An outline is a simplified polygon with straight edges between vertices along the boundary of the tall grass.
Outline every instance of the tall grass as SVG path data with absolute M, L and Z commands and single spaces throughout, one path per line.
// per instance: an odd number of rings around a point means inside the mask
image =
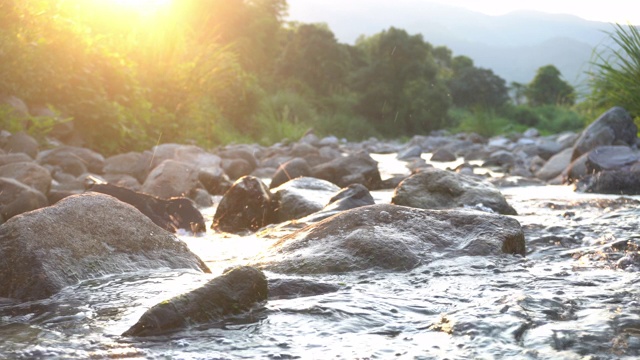
M 637 27 L 616 24 L 613 31 L 608 33 L 614 44 L 603 46 L 595 52 L 591 64 L 593 68 L 588 73 L 590 77 L 590 84 L 593 90 L 590 99 L 592 106 L 598 110 L 602 110 L 612 106 L 622 106 L 632 114 L 636 119 L 640 118 L 640 32 Z

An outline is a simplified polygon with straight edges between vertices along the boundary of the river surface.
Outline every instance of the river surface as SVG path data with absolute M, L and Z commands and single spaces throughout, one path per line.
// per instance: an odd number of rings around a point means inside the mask
M 640 197 L 579 194 L 564 185 L 501 188 L 508 201 L 520 213 L 516 217 L 525 229 L 527 256 L 463 257 L 439 260 L 407 272 L 371 271 L 337 275 L 310 276 L 306 278 L 339 285 L 340 291 L 318 296 L 273 300 L 247 314 L 221 322 L 157 337 L 127 338 L 120 336 L 151 306 L 173 296 L 198 287 L 230 266 L 246 263 L 277 239 L 215 234 L 211 230 L 204 236 L 179 235 L 213 270 L 211 276 L 187 271 L 160 270 L 110 276 L 83 282 L 45 300 L 15 305 L 0 302 L 0 359 L 15 359 L 431 359 L 615 359 L 640 357 L 640 258 L 638 254 Z M 382 175 L 406 171 L 389 155 L 379 155 Z M 376 202 L 389 202 L 391 191 L 374 192 Z M 209 225 L 215 209 L 204 209 Z M 283 275 L 266 272 L 267 278 L 283 278 Z

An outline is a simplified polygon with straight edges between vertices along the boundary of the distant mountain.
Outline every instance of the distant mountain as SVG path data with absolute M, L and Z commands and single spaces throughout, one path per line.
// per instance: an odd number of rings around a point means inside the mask
M 491 16 L 452 6 L 416 0 L 397 0 L 393 1 L 371 0 L 289 0 L 289 20 L 310 23 L 326 23 L 341 42 L 353 44 L 360 35 L 372 35 L 392 26 L 407 30 L 410 34 L 421 33 L 425 40 L 436 46 L 443 45 L 451 49 L 455 55 L 466 55 L 473 59 L 477 66 L 491 69 L 506 80 L 527 83 L 532 80 L 537 69 L 550 63 L 558 68 L 569 83 L 579 86 L 584 80 L 594 48 L 608 39 L 607 31 L 613 30 L 612 24 L 589 21 L 570 15 L 560 15 L 537 12 L 519 11 L 500 16 Z

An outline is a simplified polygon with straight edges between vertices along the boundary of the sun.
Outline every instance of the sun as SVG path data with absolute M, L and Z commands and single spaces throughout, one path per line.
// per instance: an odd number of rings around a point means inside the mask
M 152 14 L 165 9 L 171 6 L 172 0 L 110 0 L 114 5 L 122 8 L 128 10 L 135 12 L 139 14 Z

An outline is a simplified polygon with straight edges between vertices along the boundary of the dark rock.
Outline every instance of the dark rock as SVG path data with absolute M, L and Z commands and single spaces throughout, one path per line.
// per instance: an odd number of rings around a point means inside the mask
M 13 217 L 0 227 L 0 284 L 0 297 L 30 300 L 46 298 L 67 286 L 75 284 L 79 281 L 109 274 L 160 268 L 186 268 L 209 272 L 204 262 L 188 250 L 187 245 L 171 234 L 161 229 L 145 216 L 133 207 L 110 196 L 96 193 L 86 193 L 65 198 L 55 205 Z
M 588 175 L 589 175 L 586 164 L 588 157 L 589 153 L 586 153 L 576 159 L 569 165 L 564 174 L 565 183 L 570 184 Z
M 338 291 L 340 287 L 334 284 L 322 283 L 305 279 L 296 278 L 292 279 L 268 279 L 269 295 L 269 300 L 284 299 L 289 299 L 301 297 L 315 296 Z
M 55 165 L 47 165 L 52 173 L 62 172 L 77 177 L 88 172 L 88 170 L 84 163 L 78 158 L 68 158 L 66 159 L 62 159 Z
M 504 253 L 525 255 L 525 245 L 523 231 L 518 221 L 510 217 L 467 210 L 451 210 L 447 211 L 427 210 L 384 204 L 380 204 L 349 210 L 299 230 L 281 239 L 257 260 L 258 265 L 268 270 L 281 273 L 299 274 L 337 273 L 375 269 L 406 271 L 442 257 L 497 255 Z
M 422 153 L 423 152 L 421 147 L 417 145 L 412 145 L 414 146 L 409 146 L 401 151 L 397 154 L 397 159 L 400 160 L 405 160 L 418 157 L 421 157 Z
M 493 167 L 491 166 L 510 168 L 514 166 L 516 162 L 516 159 L 512 152 L 504 150 L 498 150 L 490 154 L 489 158 L 484 162 L 483 167 Z
M 88 189 L 91 191 L 106 194 L 114 197 L 133 206 L 150 219 L 158 226 L 168 231 L 175 233 L 177 229 L 182 229 L 195 233 L 207 232 L 204 219 L 202 215 L 194 205 L 192 201 L 184 197 L 165 200 L 149 195 L 136 192 L 126 188 L 117 186 L 110 184 L 95 184 Z
M 397 174 L 399 175 L 395 175 L 390 178 L 383 180 L 380 184 L 379 189 L 395 189 L 402 181 L 408 177 L 407 175 L 403 175 Z
M 218 154 L 223 158 L 230 159 L 241 159 L 245 160 L 248 165 L 250 169 L 248 173 L 251 173 L 258 165 L 258 161 L 255 155 L 256 151 L 257 150 L 246 147 L 232 147 L 234 148 L 229 148 L 222 151 Z
M 6 178 L 0 177 L 0 224 L 17 215 L 33 210 L 47 206 L 49 204 L 46 196 L 39 191 L 16 180 L 11 178 Z
M 347 187 L 342 189 L 328 201 L 329 202 L 322 210 L 307 217 L 301 220 L 307 222 L 312 222 L 319 221 L 344 211 L 364 206 L 375 204 L 375 201 L 367 188 L 360 184 L 352 184 Z
M 196 189 L 190 194 L 189 198 L 192 199 L 198 208 L 205 208 L 214 206 L 214 203 L 209 192 L 203 189 Z
M 607 111 L 585 129 L 575 144 L 573 153 L 571 157 L 571 162 L 582 155 L 600 146 L 613 145 L 622 145 L 633 146 L 636 142 L 638 129 L 629 113 L 621 107 L 613 107 Z
M 103 156 L 89 149 L 78 147 L 66 146 L 62 146 L 49 150 L 41 151 L 37 157 L 39 163 L 43 165 L 46 164 L 54 166 L 68 162 L 68 158 L 75 158 L 81 161 L 88 170 L 90 172 L 96 174 L 102 174 L 105 163 L 105 160 Z
M 34 162 L 15 162 L 0 166 L 0 177 L 12 178 L 24 184 L 32 187 L 43 194 L 47 194 L 51 186 L 52 177 L 48 170 Z
M 638 153 L 627 146 L 602 146 L 591 150 L 588 154 L 586 164 L 587 172 L 590 173 L 606 170 L 616 170 L 632 164 L 638 161 L 639 159 Z
M 198 175 L 197 168 L 189 164 L 173 160 L 165 160 L 150 172 L 142 186 L 142 192 L 162 198 L 167 199 L 174 197 L 182 197 L 186 196 L 199 186 Z
M 425 209 L 448 209 L 460 207 L 475 207 L 479 204 L 501 214 L 516 215 L 516 211 L 508 204 L 499 190 L 492 184 L 478 180 L 476 178 L 448 171 L 430 168 L 413 175 L 402 182 L 396 189 L 392 199 L 393 204 Z
M 122 334 L 122 336 L 151 336 L 184 329 L 194 325 L 206 324 L 222 320 L 227 316 L 239 314 L 250 310 L 255 306 L 267 300 L 268 290 L 267 280 L 262 272 L 254 268 L 245 266 L 232 269 L 208 282 L 201 287 L 189 292 L 162 302 L 154 306 L 143 314 L 136 324 Z
M 321 210 L 340 189 L 339 187 L 332 183 L 325 180 L 307 177 L 300 177 L 287 182 L 272 190 L 273 194 L 273 201 L 275 209 L 275 222 L 281 222 L 301 218 Z
M 241 158 L 235 159 L 222 159 L 222 168 L 227 175 L 232 179 L 237 179 L 241 177 L 249 175 L 254 169 L 246 160 Z
M 339 158 L 317 166 L 312 168 L 312 176 L 318 178 L 329 181 L 341 187 L 345 187 L 351 184 L 358 183 L 363 185 L 372 190 L 377 189 L 381 181 L 380 175 L 376 161 L 371 158 L 368 153 L 362 152 Z
M 270 188 L 271 189 L 275 188 L 285 183 L 290 180 L 301 177 L 309 177 L 311 174 L 311 169 L 308 164 L 306 160 L 298 157 L 290 160 L 283 164 L 278 168 L 271 181 Z
M 540 141 L 537 143 L 538 155 L 545 160 L 549 160 L 553 156 L 557 154 L 563 150 L 567 148 L 560 143 L 549 139 L 545 139 Z
M 430 161 L 441 162 L 451 162 L 456 160 L 457 159 L 456 155 L 452 152 L 446 149 L 442 148 L 441 148 L 437 150 L 432 154 Z
M 592 175 L 584 177 L 578 181 L 576 189 L 581 192 L 607 194 L 640 195 L 640 169 L 634 169 L 630 170 L 604 170 Z
M 23 153 L 28 155 L 31 159 L 35 159 L 38 153 L 39 147 L 38 142 L 32 137 L 24 132 L 18 132 L 13 134 L 8 138 L 6 143 L 4 144 L 3 149 L 6 153 Z
M 209 194 L 214 195 L 222 195 L 231 187 L 232 183 L 229 178 L 220 167 L 216 168 L 208 168 L 200 169 L 198 175 L 198 179 L 200 182 L 208 192 Z
M 225 194 L 219 204 L 213 219 L 212 229 L 226 232 L 235 233 L 245 231 L 255 231 L 264 226 L 272 223 L 274 215 L 271 196 L 268 188 L 260 179 L 250 176 L 246 176 L 237 180 Z

